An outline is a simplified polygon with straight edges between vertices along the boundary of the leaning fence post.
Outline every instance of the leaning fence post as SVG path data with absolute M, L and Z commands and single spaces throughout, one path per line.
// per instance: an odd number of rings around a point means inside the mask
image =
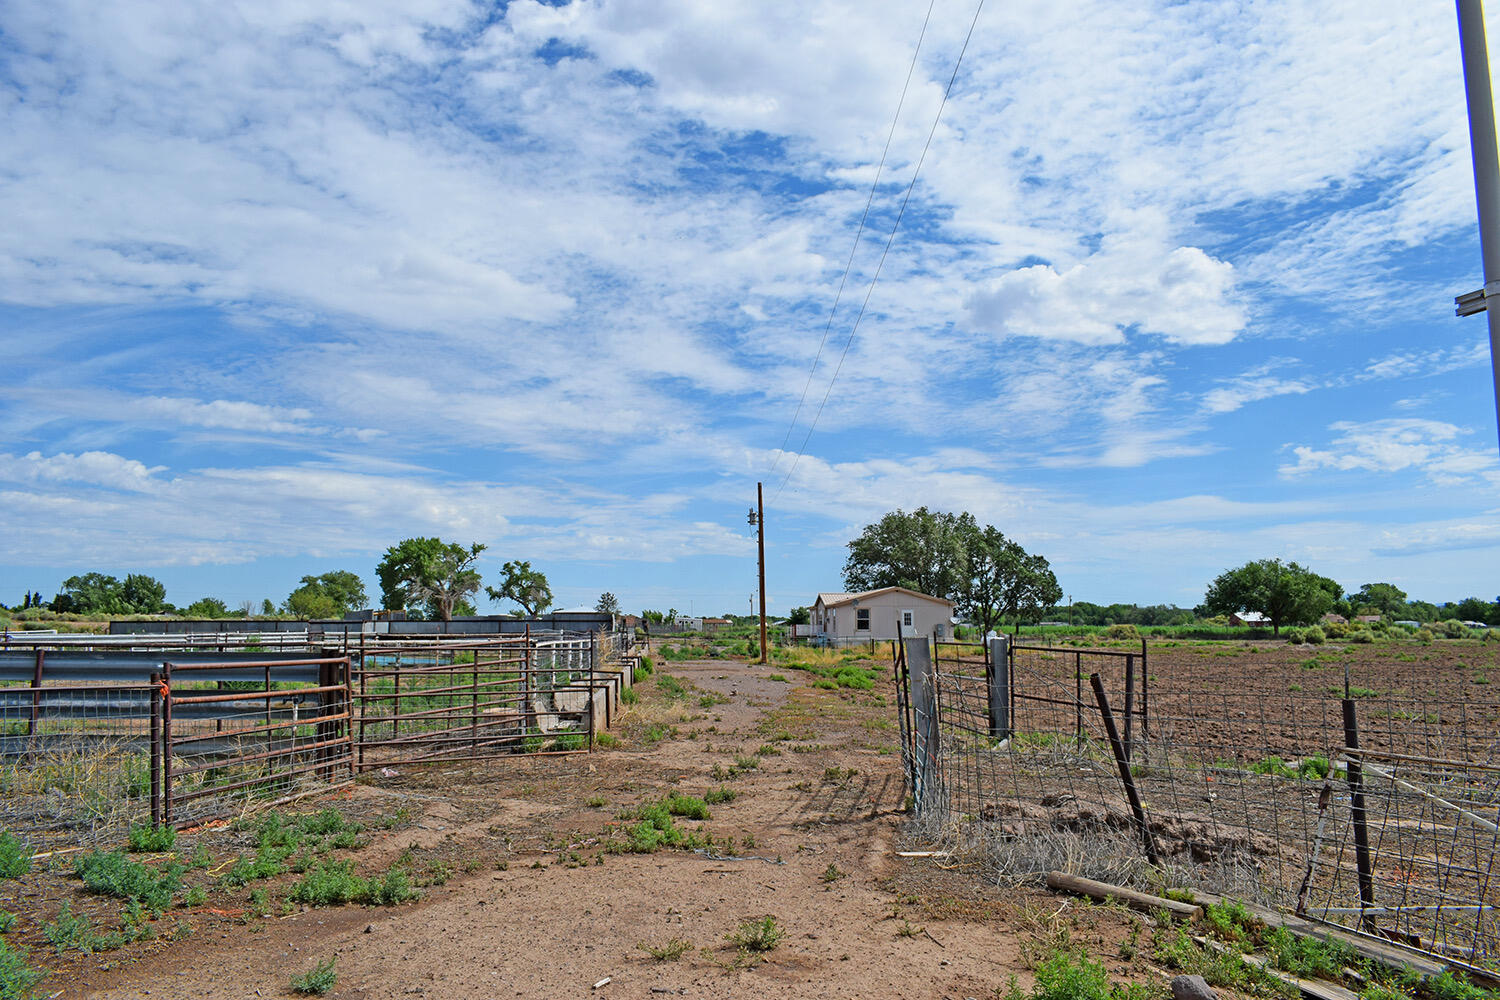
M 1008 652 L 1009 640 L 1007 636 L 996 636 L 989 639 L 987 646 L 990 660 L 989 713 L 990 737 L 996 740 L 1009 739 L 1012 734 L 1012 724 L 1010 716 L 1010 665 Z
M 1151 864 L 1156 865 L 1160 863 L 1156 844 L 1147 822 L 1130 767 L 1100 675 L 1096 672 L 1091 674 L 1090 680 L 1125 790 L 1131 810 L 1138 825 L 1147 857 Z
M 1124 718 L 1123 747 L 1126 760 L 1131 760 L 1133 756 L 1133 720 L 1134 706 L 1135 664 L 1134 654 L 1127 654 L 1125 658 L 1124 673 Z
M 161 774 L 162 750 L 161 742 L 162 728 L 162 699 L 161 674 L 153 671 L 149 678 L 151 687 L 150 698 L 150 800 L 151 822 L 154 830 L 162 825 Z
M 1354 698 L 1345 697 L 1341 702 L 1345 735 L 1347 781 L 1351 791 L 1351 819 L 1354 837 L 1359 890 L 1362 906 L 1367 908 L 1375 905 L 1373 883 L 1373 868 L 1369 845 L 1365 796 Z M 1375 934 L 1376 928 L 1373 916 L 1361 914 L 1361 923 L 1365 931 Z

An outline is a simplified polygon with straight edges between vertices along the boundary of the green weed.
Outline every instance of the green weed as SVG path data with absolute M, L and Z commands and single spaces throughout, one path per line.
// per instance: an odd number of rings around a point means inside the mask
M 153 827 L 148 824 L 131 826 L 128 836 L 128 845 L 131 852 L 157 853 L 170 850 L 175 844 L 177 832 L 175 827 L 168 825 Z
M 654 960 L 659 962 L 676 961 L 693 947 L 692 942 L 681 938 L 674 937 L 659 945 L 655 945 L 643 942 L 636 946 L 646 952 Z
M 771 951 L 784 939 L 787 931 L 777 923 L 775 916 L 768 915 L 758 920 L 741 923 L 734 932 L 727 935 L 727 940 L 742 950 L 750 952 L 763 953 Z
M 293 992 L 305 995 L 325 995 L 333 989 L 337 981 L 337 974 L 335 970 L 336 956 L 317 964 L 312 970 L 300 976 L 291 977 L 290 987 Z

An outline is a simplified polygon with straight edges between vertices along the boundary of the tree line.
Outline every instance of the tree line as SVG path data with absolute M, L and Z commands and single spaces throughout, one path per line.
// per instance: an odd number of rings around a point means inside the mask
M 124 580 L 95 571 L 67 578 L 50 602 L 29 589 L 15 610 L 43 609 L 66 615 L 175 615 L 191 618 L 225 618 L 234 615 L 288 616 L 308 620 L 337 618 L 370 605 L 363 580 L 352 570 L 336 570 L 302 577 L 298 585 L 279 606 L 266 598 L 257 609 L 250 601 L 232 609 L 216 597 L 204 597 L 180 608 L 166 601 L 166 586 L 150 575 L 130 573 Z M 387 549 L 376 568 L 383 609 L 404 612 L 409 618 L 450 620 L 457 615 L 477 614 L 473 601 L 484 583 L 474 563 L 487 547 L 479 542 L 467 546 L 433 537 L 408 538 Z M 526 560 L 504 562 L 496 586 L 483 586 L 490 600 L 514 602 L 514 613 L 532 617 L 544 613 L 554 601 L 546 575 Z M 601 610 L 618 610 L 618 605 L 611 593 L 600 595 Z

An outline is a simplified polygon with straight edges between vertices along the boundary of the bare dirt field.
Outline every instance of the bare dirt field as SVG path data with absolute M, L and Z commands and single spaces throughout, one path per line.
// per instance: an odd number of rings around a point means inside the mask
M 367 826 L 368 847 L 331 853 L 376 876 L 399 861 L 422 889 L 420 901 L 393 906 L 310 906 L 285 900 L 296 874 L 210 891 L 200 906 L 172 909 L 153 923 L 155 938 L 98 954 L 54 953 L 42 930 L 67 903 L 72 913 L 92 915 L 100 929 L 120 926 L 120 900 L 85 894 L 63 855 L 18 880 L 0 882 L 0 905 L 21 915 L 8 939 L 31 948 L 33 963 L 49 971 L 37 995 L 174 998 L 288 996 L 290 979 L 335 956 L 338 981 L 332 995 L 354 998 L 598 995 L 605 997 L 984 997 L 1004 988 L 1012 971 L 1029 982 L 1021 952 L 1025 940 L 1053 931 L 1050 914 L 1079 906 L 1037 891 L 984 889 L 962 872 L 944 872 L 932 860 L 899 858 L 903 791 L 887 664 L 874 691 L 814 689 L 804 673 L 724 659 L 663 664 L 639 687 L 640 701 L 616 728 L 619 745 L 593 753 L 405 769 L 397 776 L 369 775 L 352 788 L 285 809 L 302 814 L 330 805 Z M 701 797 L 713 788 L 735 792 L 703 822 L 677 818 L 678 829 L 710 834 L 713 847 L 617 854 L 639 810 L 672 792 Z M 183 833 L 175 850 L 212 859 L 184 880 L 209 886 L 240 856 L 254 856 L 254 832 L 226 826 Z M 1112 956 L 1129 921 L 1113 909 L 1096 908 L 1071 932 Z M 741 925 L 769 916 L 786 935 L 768 952 L 747 951 L 728 940 Z M 1112 958 L 1112 974 L 1150 978 L 1147 967 Z M 653 958 L 648 949 L 683 951 L 676 960 Z M 676 690 L 658 680 L 667 671 L 680 682 Z

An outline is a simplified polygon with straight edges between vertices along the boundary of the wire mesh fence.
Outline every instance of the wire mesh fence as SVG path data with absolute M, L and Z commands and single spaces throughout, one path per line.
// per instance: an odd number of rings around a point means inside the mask
M 952 837 L 983 858 L 996 878 L 1027 878 L 1055 868 L 1126 885 L 1177 884 L 1237 896 L 1391 940 L 1474 967 L 1500 968 L 1499 890 L 1493 871 L 1500 830 L 1500 704 L 1478 700 L 1446 670 L 1412 666 L 1363 678 L 1355 665 L 1344 672 L 1317 666 L 1289 683 L 1286 671 L 1263 676 L 1136 647 L 1108 650 L 996 644 L 991 647 L 906 642 L 897 663 L 907 772 L 920 822 L 931 835 Z

